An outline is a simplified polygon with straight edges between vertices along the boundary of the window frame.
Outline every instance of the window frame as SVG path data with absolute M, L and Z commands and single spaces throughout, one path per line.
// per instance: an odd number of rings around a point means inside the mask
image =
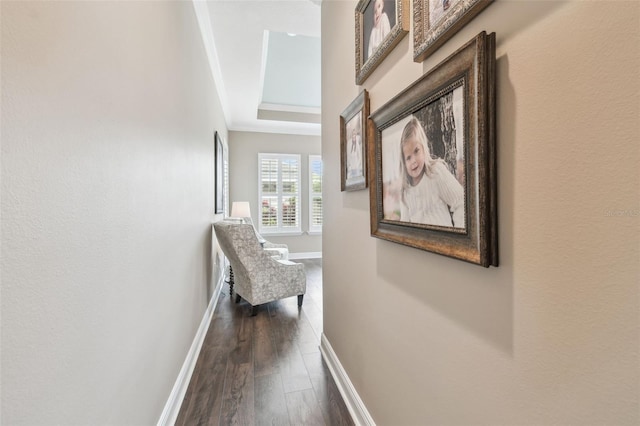
M 261 234 L 270 235 L 302 235 L 302 163 L 300 154 L 260 153 L 258 153 L 258 229 Z M 276 187 L 276 193 L 263 193 L 263 160 L 278 160 Z M 297 163 L 296 192 L 283 193 L 283 170 L 282 166 L 284 161 L 295 160 Z M 263 197 L 276 197 L 278 206 L 276 218 L 277 227 L 263 227 L 262 204 Z M 283 225 L 283 202 L 286 197 L 291 197 L 293 196 L 297 198 L 296 220 L 298 226 L 292 227 Z

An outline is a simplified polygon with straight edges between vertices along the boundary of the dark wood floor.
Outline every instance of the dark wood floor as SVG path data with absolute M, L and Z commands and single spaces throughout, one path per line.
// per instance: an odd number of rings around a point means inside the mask
M 250 307 L 245 301 L 235 304 L 235 297 L 230 297 L 226 283 L 219 300 L 179 414 L 175 425 L 354 425 L 327 367 L 321 357 L 319 345 L 322 328 L 322 267 L 320 259 L 295 260 L 304 264 L 307 272 L 307 290 L 302 309 L 298 309 L 296 296 L 260 306 L 255 317 L 250 317 Z

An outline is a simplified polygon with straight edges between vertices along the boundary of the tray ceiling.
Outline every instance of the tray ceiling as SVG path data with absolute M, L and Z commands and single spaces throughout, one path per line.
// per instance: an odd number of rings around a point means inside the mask
M 320 4 L 309 0 L 215 0 L 203 1 L 193 0 L 194 5 L 215 82 L 219 92 L 227 124 L 230 130 L 320 135 Z

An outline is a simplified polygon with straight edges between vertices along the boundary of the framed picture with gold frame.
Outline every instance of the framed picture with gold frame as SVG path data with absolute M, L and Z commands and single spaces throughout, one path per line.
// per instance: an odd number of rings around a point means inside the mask
M 481 33 L 371 115 L 369 122 L 369 179 L 371 232 L 372 236 L 488 267 L 498 265 L 497 236 L 497 183 L 495 137 L 495 34 Z
M 414 10 L 413 17 L 414 39 L 414 62 L 421 62 L 435 51 L 485 8 L 491 4 L 494 0 L 414 0 L 413 4 Z
M 355 50 L 356 84 L 361 85 L 409 31 L 409 0 L 360 0 L 356 6 L 355 15 Z

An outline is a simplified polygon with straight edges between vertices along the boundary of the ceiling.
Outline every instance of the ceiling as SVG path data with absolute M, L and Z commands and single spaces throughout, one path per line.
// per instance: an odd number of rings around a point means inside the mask
M 228 129 L 234 131 L 250 131 L 312 135 L 320 135 L 321 84 L 320 49 L 320 0 L 193 0 L 195 10 L 215 83 L 218 89 Z

